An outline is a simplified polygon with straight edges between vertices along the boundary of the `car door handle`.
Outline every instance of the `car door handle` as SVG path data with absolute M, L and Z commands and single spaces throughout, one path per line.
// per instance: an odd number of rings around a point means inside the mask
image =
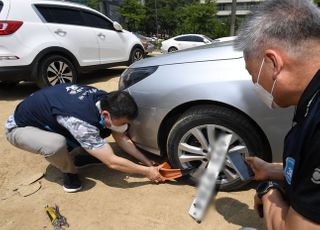
M 105 39 L 106 36 L 104 34 L 100 33 L 99 35 L 98 33 L 98 37 L 102 38 L 100 39 Z
M 53 32 L 60 36 L 64 36 L 68 33 L 67 32 L 62 30 L 63 29 L 58 29 L 55 31 Z

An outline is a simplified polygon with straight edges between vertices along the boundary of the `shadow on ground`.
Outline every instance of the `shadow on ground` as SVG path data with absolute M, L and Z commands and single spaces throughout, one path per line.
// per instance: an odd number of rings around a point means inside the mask
M 250 209 L 248 205 L 237 200 L 232 198 L 224 197 L 220 198 L 215 201 L 215 207 L 218 213 L 222 215 L 227 222 L 234 224 L 239 225 L 243 227 L 247 227 L 259 229 L 264 229 L 263 224 L 263 220 L 256 217 L 258 216 L 258 215 L 255 210 L 251 209 Z
M 4 86 L 0 87 L 0 100 L 10 101 L 19 100 L 23 99 L 30 95 L 39 89 L 35 83 L 29 82 L 21 82 L 21 83 L 15 86 L 5 87 Z M 127 67 L 119 67 L 115 68 L 107 69 L 100 70 L 85 74 L 83 74 L 79 77 L 78 82 L 79 84 L 88 85 L 86 84 L 91 84 L 102 81 L 106 81 L 116 77 L 119 77 L 121 74 L 126 68 Z
M 86 85 L 89 84 L 97 83 L 97 82 L 110 80 L 110 79 L 118 77 L 125 71 L 127 67 L 123 66 L 124 67 L 117 67 L 108 69 L 98 70 L 90 73 L 82 74 L 79 78 L 78 84 L 84 84 Z
M 125 189 L 143 186 L 151 183 L 153 183 L 146 179 L 144 181 L 132 182 L 128 181 L 129 177 L 129 174 L 121 173 L 121 172 L 109 169 L 107 166 L 101 164 L 87 167 L 88 168 L 79 169 L 79 174 L 81 179 L 83 183 L 83 190 L 81 191 L 86 191 L 94 187 L 96 184 L 95 180 L 101 181 L 106 185 L 112 187 Z M 45 177 L 48 181 L 58 184 L 62 186 L 63 182 L 62 173 L 57 169 L 51 165 L 46 168 Z M 137 160 L 122 151 L 115 142 L 110 143 L 110 144 L 114 152 L 119 156 L 130 160 L 138 164 Z M 163 158 L 150 154 L 146 154 L 148 158 L 158 163 L 162 163 L 164 161 Z M 173 181 L 167 183 L 174 185 L 183 185 L 186 184 L 182 181 Z M 141 175 L 131 174 L 130 177 L 133 178 L 144 178 Z

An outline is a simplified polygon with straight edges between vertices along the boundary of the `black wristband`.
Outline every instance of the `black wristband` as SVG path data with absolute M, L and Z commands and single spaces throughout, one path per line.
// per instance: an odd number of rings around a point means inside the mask
M 275 189 L 278 190 L 283 196 L 284 194 L 283 188 L 277 183 L 272 181 L 267 181 L 259 184 L 256 189 L 257 194 L 260 199 L 262 199 L 262 197 L 272 189 Z

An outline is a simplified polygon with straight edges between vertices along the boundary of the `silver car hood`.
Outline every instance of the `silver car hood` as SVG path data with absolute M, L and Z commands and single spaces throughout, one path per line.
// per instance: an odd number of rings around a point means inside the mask
M 188 49 L 151 58 L 147 58 L 139 61 L 131 65 L 130 68 L 136 68 L 152 66 L 170 65 L 177 64 L 210 61 L 219 60 L 234 59 L 243 57 L 243 52 L 235 51 L 233 47 L 232 42 L 223 42 L 214 44 L 206 45 L 195 48 Z M 208 49 L 211 49 L 212 52 L 208 52 Z

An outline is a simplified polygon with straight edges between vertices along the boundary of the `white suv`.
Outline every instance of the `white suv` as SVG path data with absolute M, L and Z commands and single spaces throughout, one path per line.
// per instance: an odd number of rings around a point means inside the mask
M 53 85 L 66 82 L 76 82 L 77 76 L 81 73 L 88 72 L 97 69 L 121 65 L 128 65 L 143 58 L 144 50 L 140 40 L 132 33 L 122 29 L 120 24 L 111 20 L 97 11 L 83 5 L 68 2 L 44 0 L 0 0 L 0 83 L 16 83 L 20 81 L 34 81 L 41 87 Z

